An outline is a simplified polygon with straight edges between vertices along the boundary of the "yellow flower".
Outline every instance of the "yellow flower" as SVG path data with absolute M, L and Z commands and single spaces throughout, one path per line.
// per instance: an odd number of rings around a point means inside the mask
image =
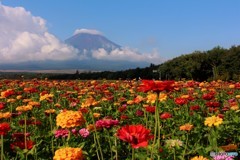
M 56 122 L 57 126 L 59 126 L 63 128 L 68 128 L 80 126 L 85 123 L 85 120 L 81 112 L 79 111 L 64 111 L 59 114 L 58 114 L 56 118 Z
M 16 111 L 20 112 L 24 112 L 32 110 L 33 106 L 29 105 L 25 105 L 27 106 L 18 106 L 16 109 Z
M 240 99 L 240 95 L 236 95 L 236 97 L 235 95 L 236 99 Z
M 208 160 L 208 159 L 202 156 L 196 156 L 192 158 L 190 159 L 192 160 Z
M 167 100 L 167 94 L 163 93 L 160 93 L 159 96 L 159 101 L 162 102 Z
M 193 125 L 191 124 L 187 123 L 185 124 L 181 126 L 180 125 L 180 130 L 185 131 L 190 131 L 193 127 Z
M 151 103 L 151 104 L 155 103 L 155 102 L 157 98 L 157 94 L 155 93 L 149 93 L 147 96 L 147 103 Z
M 82 160 L 83 158 L 82 149 L 80 148 L 75 148 L 67 147 L 65 148 L 61 148 L 55 151 L 55 156 L 54 154 L 53 160 Z
M 222 125 L 223 119 L 219 117 L 214 115 L 215 116 L 209 117 L 208 116 L 205 120 L 204 124 L 207 126 L 212 127 L 214 125 L 215 126 L 219 126 L 221 123 Z
M 53 96 L 53 94 L 43 94 L 45 95 L 40 95 L 40 101 L 46 100 L 50 100 Z

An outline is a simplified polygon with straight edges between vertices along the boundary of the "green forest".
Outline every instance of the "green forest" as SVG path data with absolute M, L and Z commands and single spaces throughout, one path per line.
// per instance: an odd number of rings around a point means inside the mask
M 82 80 L 101 79 L 113 80 L 120 79 L 145 79 L 178 80 L 187 79 L 185 80 L 207 81 L 218 80 L 218 79 L 227 81 L 231 80 L 238 81 L 240 80 L 240 46 L 232 46 L 231 48 L 227 49 L 218 46 L 208 51 L 196 51 L 190 54 L 185 54 L 167 61 L 163 63 L 158 65 L 152 64 L 148 67 L 144 68 L 138 68 L 121 71 L 115 71 L 93 72 L 79 73 L 77 69 L 76 74 L 48 74 L 18 73 L 14 75 L 12 74 L 2 74 L 2 78 L 22 78 L 24 74 L 24 78 L 36 78 L 61 79 L 78 79 Z
M 118 79 L 157 79 L 166 80 L 170 79 L 179 80 L 183 79 L 201 81 L 209 81 L 218 79 L 227 81 L 231 80 L 240 81 L 240 46 L 233 46 L 229 49 L 225 49 L 219 46 L 207 51 L 196 51 L 190 54 L 186 54 L 167 61 L 161 64 L 157 65 L 151 64 L 149 67 L 132 69 L 122 71 L 112 72 L 108 71 L 102 72 L 98 72 L 90 73 L 92 72 L 84 73 L 78 73 L 77 70 L 75 74 L 67 75 L 55 75 L 48 77 L 51 79 L 113 79 L 111 80 Z

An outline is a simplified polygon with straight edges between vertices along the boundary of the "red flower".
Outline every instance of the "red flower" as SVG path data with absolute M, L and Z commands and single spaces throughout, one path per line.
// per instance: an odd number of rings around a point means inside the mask
M 139 91 L 143 92 L 147 92 L 152 90 L 155 91 L 165 91 L 163 90 L 169 91 L 173 89 L 174 88 L 173 84 L 174 86 L 174 81 L 160 81 L 146 80 L 142 80 L 142 83 L 139 88 Z
M 175 104 L 179 105 L 183 105 L 187 103 L 189 101 L 187 99 L 179 97 L 180 98 L 176 98 L 175 100 Z
M 26 143 L 26 148 L 25 147 L 25 142 L 23 141 L 16 141 L 10 144 L 10 146 L 12 150 L 16 148 L 14 147 L 19 147 L 21 149 L 29 149 L 28 150 L 32 149 L 35 143 L 33 141 L 29 140 L 27 140 Z
M 122 140 L 131 144 L 132 148 L 137 148 L 144 147 L 148 146 L 148 140 L 152 138 L 152 136 L 150 134 L 150 130 L 146 129 L 143 125 L 128 125 L 120 128 L 117 132 L 117 137 Z
M 123 114 L 123 115 L 120 116 L 121 121 L 122 120 L 125 120 L 129 118 L 128 116 Z
M 212 107 L 215 108 L 220 107 L 220 103 L 216 101 L 209 101 L 207 102 L 206 103 L 207 108 L 208 107 Z
M 4 102 L 0 102 L 0 110 L 4 109 L 5 103 Z
M 172 116 L 169 112 L 165 112 L 161 114 L 160 117 L 162 119 L 167 119 L 172 117 Z
M 9 123 L 5 122 L 1 123 L 0 124 L 0 135 L 6 135 L 8 131 L 10 131 L 11 128 L 10 127 Z
M 144 112 L 141 110 L 139 109 L 135 112 L 138 117 L 139 115 L 139 117 L 144 115 Z
M 202 95 L 202 99 L 206 100 L 210 100 L 214 98 L 214 94 L 210 93 L 207 93 Z
M 155 111 L 156 107 L 154 106 L 147 106 L 146 109 L 147 112 L 151 113 L 155 113 Z
M 200 106 L 196 105 L 194 106 L 190 106 L 190 111 L 196 111 L 200 109 Z

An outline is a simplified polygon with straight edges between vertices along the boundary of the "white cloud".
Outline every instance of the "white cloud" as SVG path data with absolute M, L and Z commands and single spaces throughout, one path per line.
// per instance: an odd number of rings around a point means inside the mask
M 74 33 L 74 35 L 82 33 L 85 33 L 97 35 L 101 35 L 103 34 L 99 31 L 90 29 L 76 29 Z
M 135 50 L 125 47 L 126 48 L 116 49 L 110 52 L 108 52 L 103 48 L 101 48 L 97 50 L 93 51 L 92 56 L 97 59 L 108 60 L 125 60 L 135 62 L 147 62 L 157 64 L 159 64 L 164 61 L 163 60 L 159 55 L 158 51 L 155 49 L 150 53 L 144 53 L 142 54 Z
M 53 35 L 48 32 L 46 25 L 46 21 L 40 17 L 33 16 L 32 14 L 21 7 L 16 7 L 14 8 L 6 6 L 0 4 L 0 63 L 10 63 L 23 62 L 33 60 L 61 60 L 72 59 L 77 57 L 77 50 L 63 43 Z

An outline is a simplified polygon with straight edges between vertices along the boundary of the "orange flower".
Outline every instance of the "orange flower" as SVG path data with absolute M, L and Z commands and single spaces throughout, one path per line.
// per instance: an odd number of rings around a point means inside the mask
M 0 119 L 6 119 L 11 117 L 13 115 L 9 112 L 1 113 L 0 111 Z
M 94 129 L 94 125 L 92 124 L 90 124 L 86 127 L 88 131 L 93 131 Z
M 33 106 L 29 105 L 25 105 L 27 106 L 18 106 L 16 109 L 16 111 L 20 112 L 24 112 L 32 110 Z
M 185 131 L 190 131 L 193 127 L 193 125 L 191 124 L 187 123 L 185 124 L 181 126 L 180 125 L 180 130 Z
M 102 115 L 100 113 L 93 113 L 94 118 L 98 118 Z
M 54 154 L 53 160 L 83 160 L 83 158 L 82 149 L 80 148 L 75 148 L 67 147 L 65 148 L 61 148 L 55 151 L 55 156 Z
M 40 103 L 39 102 L 31 101 L 27 103 L 29 104 L 27 105 L 30 105 L 38 107 L 40 106 Z
M 87 108 L 88 107 L 97 105 L 99 102 L 98 101 L 94 101 L 96 100 L 92 97 L 90 97 L 86 99 L 85 102 L 84 101 L 81 105 L 81 108 Z
M 54 109 L 50 109 L 46 110 L 43 112 L 47 115 L 49 115 L 55 113 L 57 111 Z
M 59 114 L 58 114 L 56 118 L 56 122 L 57 126 L 59 126 L 63 128 L 68 128 L 80 126 L 85 123 L 85 120 L 82 114 L 82 112 L 78 111 L 64 111 Z
M 134 99 L 134 103 L 138 104 L 144 100 L 146 99 L 139 95 Z
M 238 146 L 237 148 L 237 145 L 233 144 L 227 144 L 229 145 L 221 146 L 219 147 L 221 148 L 225 151 L 232 151 L 237 150 Z
M 208 160 L 208 159 L 202 156 L 196 156 L 192 158 L 190 159 L 192 160 Z

